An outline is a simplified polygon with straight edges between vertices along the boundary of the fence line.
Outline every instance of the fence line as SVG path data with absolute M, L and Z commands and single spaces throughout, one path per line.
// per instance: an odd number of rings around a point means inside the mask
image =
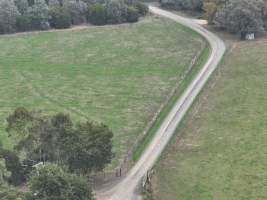
M 160 106 L 158 110 L 154 115 L 145 128 L 142 134 L 139 135 L 134 143 L 124 158 L 117 167 L 113 170 L 109 171 L 105 171 L 97 173 L 92 176 L 93 182 L 96 185 L 100 185 L 109 182 L 115 181 L 127 174 L 127 173 L 131 168 L 133 164 L 132 157 L 133 154 L 148 132 L 151 129 L 158 118 L 160 114 L 163 110 L 169 103 L 171 100 L 175 95 L 181 84 L 188 75 L 193 69 L 196 65 L 195 65 L 198 60 L 200 57 L 202 52 L 207 46 L 207 44 L 202 43 L 201 46 L 200 51 L 198 51 L 190 63 L 189 67 L 179 79 L 176 85 L 171 91 L 165 100 Z

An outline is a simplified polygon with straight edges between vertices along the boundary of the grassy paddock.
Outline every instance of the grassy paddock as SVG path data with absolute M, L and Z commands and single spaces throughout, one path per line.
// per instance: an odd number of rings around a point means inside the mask
M 192 59 L 203 44 L 203 39 L 183 27 L 169 20 L 156 17 L 148 17 L 139 23 L 114 26 L 94 27 L 79 30 L 22 34 L 4 36 L 0 36 L 0 81 L 1 85 L 0 92 L 0 138 L 7 147 L 12 147 L 14 140 L 8 137 L 4 130 L 6 125 L 5 119 L 17 106 L 23 106 L 29 109 L 41 110 L 45 113 L 63 112 L 68 113 L 76 120 L 90 120 L 107 123 L 114 132 L 114 151 L 116 156 L 113 163 L 113 167 L 123 157 L 158 109 L 179 78 L 187 68 Z
M 207 200 L 236 200 L 253 199 L 262 200 L 267 199 L 267 161 L 266 157 L 267 153 L 267 148 L 266 144 L 267 138 L 267 117 L 266 113 L 267 107 L 267 99 L 266 92 L 267 84 L 266 80 L 267 72 L 267 61 L 266 57 L 267 49 L 267 41 L 258 41 L 260 42 L 250 43 L 241 42 L 236 44 L 234 49 L 231 50 L 225 58 L 224 62 L 209 83 L 184 120 L 170 144 L 155 167 L 156 171 L 152 186 L 155 199 L 178 200 L 190 199 Z
M 156 132 L 177 101 L 184 91 L 194 78 L 201 68 L 205 63 L 209 56 L 210 52 L 210 47 L 206 46 L 201 53 L 198 58 L 193 68 L 187 75 L 181 83 L 168 103 L 163 109 L 155 121 L 150 128 L 140 144 L 138 145 L 133 154 L 133 161 L 137 161 L 141 156 L 144 151 L 154 136 Z

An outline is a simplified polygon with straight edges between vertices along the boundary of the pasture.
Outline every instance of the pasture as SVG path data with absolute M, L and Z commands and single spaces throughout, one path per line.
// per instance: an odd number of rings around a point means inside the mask
M 40 110 L 48 114 L 59 112 L 69 113 L 76 120 L 90 120 L 107 124 L 114 131 L 114 149 L 115 157 L 113 167 L 123 157 L 158 109 L 179 78 L 186 70 L 192 59 L 202 47 L 204 42 L 202 38 L 172 21 L 156 17 L 148 17 L 137 23 L 111 26 L 95 27 L 91 26 L 84 28 L 71 30 L 27 33 L 0 36 L 0 137 L 6 147 L 11 148 L 14 143 L 14 139 L 8 137 L 5 131 L 6 124 L 5 119 L 16 107 L 24 107 L 30 110 Z
M 266 144 L 267 138 L 267 98 L 266 94 L 267 82 L 267 61 L 266 57 L 267 49 L 267 40 L 260 41 L 254 42 L 239 42 L 235 43 L 226 56 L 224 61 L 193 106 L 181 125 L 177 130 L 177 133 L 155 167 L 156 173 L 154 177 L 152 186 L 155 199 L 174 200 L 238 200 L 253 199 L 262 200 L 267 199 L 267 148 Z

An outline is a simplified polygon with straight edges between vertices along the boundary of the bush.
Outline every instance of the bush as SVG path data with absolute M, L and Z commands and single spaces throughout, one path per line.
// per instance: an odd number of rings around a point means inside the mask
M 5 150 L 1 149 L 1 155 L 4 159 L 5 160 L 6 168 L 11 174 L 11 175 L 8 180 L 10 184 L 16 185 L 14 186 L 20 185 L 26 181 L 26 179 L 23 168 L 18 157 L 15 153 L 8 150 Z
M 78 25 L 86 22 L 87 4 L 80 0 L 63 0 L 63 6 L 69 13 L 71 17 L 71 23 L 74 25 Z
M 16 19 L 19 15 L 18 9 L 17 8 L 13 0 L 0 0 L 0 33 L 11 33 L 16 31 Z
M 141 16 L 145 16 L 148 12 L 149 11 L 148 6 L 141 2 L 137 2 L 135 6 L 138 11 L 138 12 Z
M 28 6 L 29 8 L 28 0 L 14 0 L 15 6 L 16 4 L 18 11 L 21 12 L 19 13 L 23 15 L 27 12 Z
M 47 30 L 52 27 L 58 29 L 70 27 L 72 24 L 77 25 L 83 23 L 89 22 L 95 25 L 116 24 L 127 22 L 136 22 L 140 16 L 145 16 L 148 12 L 148 6 L 138 0 L 0 0 L 0 34 L 3 33 L 20 32 L 32 30 Z M 175 0 L 163 0 L 166 1 L 177 1 Z M 186 0 L 189 1 L 199 1 L 197 0 Z
M 65 8 L 61 7 L 55 7 L 50 10 L 50 23 L 51 27 L 59 29 L 69 28 L 71 25 L 71 17 L 69 13 Z
M 114 24 L 122 23 L 127 21 L 127 8 L 126 4 L 122 1 L 118 0 L 114 0 L 106 3 L 107 21 L 107 23 Z
M 104 4 L 106 0 L 81 0 L 84 2 L 88 5 L 92 5 L 97 3 L 102 4 Z
M 31 22 L 28 16 L 21 15 L 17 17 L 16 24 L 16 31 L 19 32 L 23 32 L 31 29 Z
M 183 10 L 200 11 L 202 9 L 203 1 L 204 0 L 161 0 L 160 2 L 163 7 L 171 8 L 172 9 Z
M 41 30 L 46 30 L 50 28 L 49 21 L 48 23 L 49 15 L 49 10 L 47 5 L 45 1 L 43 0 L 35 0 L 35 4 L 30 7 L 29 8 L 27 12 L 27 16 L 29 17 L 31 23 L 31 27 L 32 29 Z
M 135 7 L 129 6 L 127 9 L 127 22 L 136 22 L 138 21 L 139 15 L 138 11 Z
M 11 174 L 10 173 L 6 168 L 6 164 L 4 159 L 0 157 L 0 185 L 4 184 L 7 178 L 10 177 Z
M 0 185 L 0 199 L 3 200 L 25 200 L 24 195 L 24 194 L 16 189 L 11 187 L 11 186 L 6 185 L 2 184 L 4 185 Z
M 84 177 L 74 175 L 66 172 L 61 168 L 57 165 L 53 164 L 47 164 L 37 169 L 38 173 L 33 174 L 30 180 L 30 192 L 27 199 L 36 200 L 48 200 L 46 199 L 55 200 L 92 200 L 93 198 L 92 191 L 89 185 Z
M 112 148 L 112 140 L 113 134 L 108 127 L 102 124 L 98 125 L 89 122 L 77 124 L 75 129 L 68 131 L 61 135 L 59 139 L 60 141 L 59 145 L 62 153 L 61 158 L 66 166 L 68 166 L 71 172 L 75 172 L 79 174 L 88 174 L 94 171 L 102 171 L 111 161 L 113 157 Z
M 48 0 L 47 3 L 48 1 L 48 6 L 51 8 L 53 8 L 61 6 L 61 3 L 60 2 L 62 1 L 58 0 Z
M 238 33 L 240 34 L 242 38 L 248 33 L 256 33 L 256 32 L 264 30 L 264 23 L 262 17 L 261 12 L 263 5 L 264 4 L 260 1 L 252 1 L 234 0 L 227 4 L 227 6 L 223 8 L 218 10 L 215 16 L 214 20 L 214 24 L 218 27 L 226 30 L 232 33 Z
M 88 7 L 88 21 L 93 24 L 98 25 L 102 25 L 106 24 L 106 10 L 104 5 L 100 4 L 95 4 Z

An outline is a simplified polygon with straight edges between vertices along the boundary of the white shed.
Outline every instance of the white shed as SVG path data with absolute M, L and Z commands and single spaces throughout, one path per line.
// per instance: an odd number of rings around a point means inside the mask
M 253 33 L 247 33 L 245 37 L 246 40 L 254 40 L 255 38 L 255 34 Z

